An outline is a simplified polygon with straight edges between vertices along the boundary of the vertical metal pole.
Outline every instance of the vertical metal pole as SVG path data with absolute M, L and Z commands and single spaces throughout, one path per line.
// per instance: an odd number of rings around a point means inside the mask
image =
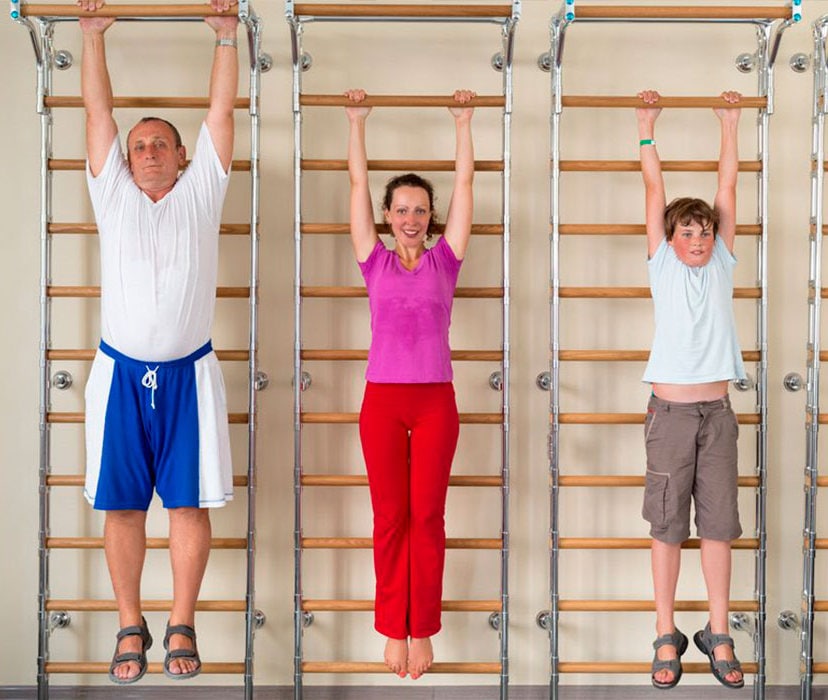
M 819 401 L 822 265 L 824 166 L 825 162 L 824 147 L 826 76 L 826 29 L 828 18 L 824 15 L 813 24 L 814 52 L 814 76 L 812 114 L 812 148 L 810 232 L 809 317 L 809 334 L 807 354 L 806 456 L 803 562 L 800 694 L 801 700 L 811 700 L 813 680 L 813 647 L 815 583 L 816 529 L 818 461 Z
M 258 366 L 257 359 L 258 334 L 259 234 L 258 230 L 260 193 L 259 152 L 260 124 L 259 120 L 260 70 L 258 58 L 261 44 L 261 24 L 256 16 L 246 19 L 250 63 L 249 90 L 251 186 L 250 207 L 250 271 L 248 370 L 248 450 L 247 489 L 248 505 L 247 528 L 247 580 L 245 622 L 245 657 L 244 694 L 245 700 L 253 700 L 253 669 L 255 622 L 255 568 L 256 522 L 255 502 L 256 488 L 256 431 L 257 407 L 256 384 Z

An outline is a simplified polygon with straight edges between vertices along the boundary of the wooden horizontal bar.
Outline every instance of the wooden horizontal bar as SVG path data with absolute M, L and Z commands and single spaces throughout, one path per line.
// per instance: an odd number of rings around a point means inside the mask
M 301 546 L 305 549 L 370 549 L 374 547 L 371 537 L 302 537 Z M 446 549 L 495 550 L 499 550 L 503 544 L 500 538 L 446 538 Z
M 828 673 L 828 662 L 815 662 L 812 667 L 813 673 L 818 674 L 824 674 Z
M 91 361 L 95 357 L 96 350 L 92 349 L 51 349 L 46 351 L 46 359 L 52 361 Z M 215 350 L 215 353 L 219 360 L 226 361 L 247 361 L 249 358 L 249 350 Z
M 54 298 L 93 298 L 100 297 L 100 286 L 47 286 L 47 296 Z M 250 290 L 248 287 L 216 287 L 216 298 L 249 298 Z
M 110 667 L 110 662 L 68 662 L 46 661 L 45 666 L 46 673 L 63 674 L 107 674 Z M 245 674 L 245 663 L 221 662 L 202 662 L 201 669 L 201 674 Z M 147 672 L 151 674 L 163 674 L 163 663 L 147 663 Z
M 335 17 L 408 17 L 435 18 L 439 17 L 462 18 L 507 18 L 512 16 L 511 5 L 446 5 L 426 3 L 418 4 L 361 4 L 344 3 L 340 4 L 328 3 L 301 3 L 294 6 L 294 16 Z
M 559 287 L 559 298 L 586 298 L 609 299 L 650 298 L 651 294 L 649 287 L 568 287 Z M 757 287 L 742 287 L 734 289 L 733 299 L 756 299 L 761 298 L 761 289 Z
M 824 538 L 817 538 L 815 541 L 815 548 L 820 550 L 824 549 L 828 549 L 828 539 Z
M 679 5 L 655 6 L 612 6 L 590 5 L 578 3 L 575 12 L 576 18 L 615 19 L 743 19 L 747 20 L 774 19 L 788 19 L 792 17 L 791 7 L 743 6 L 701 6 Z
M 45 604 L 46 610 L 55 611 L 102 612 L 118 611 L 117 601 L 113 600 L 103 600 L 81 599 L 70 600 L 50 599 Z M 198 600 L 196 604 L 196 611 L 215 612 L 244 612 L 246 608 L 245 600 Z M 141 600 L 141 611 L 157 612 L 170 611 L 172 607 L 172 600 Z
M 301 359 L 305 361 L 358 361 L 367 360 L 368 349 L 303 349 L 300 353 Z M 456 361 L 491 361 L 500 362 L 503 358 L 503 352 L 499 350 L 459 350 L 451 352 L 451 360 Z
M 560 165 L 560 172 L 640 172 L 641 165 L 639 160 L 561 160 Z M 663 172 L 718 172 L 718 161 L 692 160 L 666 160 L 661 162 Z M 761 172 L 761 161 L 739 161 L 739 172 Z
M 302 223 L 300 226 L 300 233 L 307 235 L 350 235 L 350 225 L 346 223 Z M 492 236 L 503 235 L 505 227 L 501 224 L 472 224 L 471 231 L 471 235 L 488 235 Z M 383 234 L 391 234 L 390 226 L 384 223 L 375 222 L 375 227 L 378 233 Z M 437 223 L 432 225 L 432 228 L 436 234 L 442 234 L 446 228 L 444 224 Z
M 558 545 L 562 549 L 594 549 L 615 550 L 650 549 L 652 540 L 648 538 L 591 538 L 561 537 Z M 731 541 L 731 548 L 735 550 L 758 550 L 759 543 L 758 539 L 752 538 L 742 538 Z M 691 538 L 681 544 L 682 549 L 700 549 L 700 538 Z
M 103 538 L 83 537 L 47 537 L 45 541 L 46 548 L 53 549 L 103 549 L 104 543 Z M 246 538 L 211 538 L 211 549 L 246 549 L 247 543 Z M 169 538 L 147 538 L 145 546 L 149 549 L 169 549 Z
M 449 172 L 455 169 L 455 160 L 369 160 L 367 166 L 369 171 L 412 171 Z M 347 159 L 302 159 L 301 168 L 305 171 L 348 171 Z M 475 172 L 500 172 L 505 168 L 502 160 L 475 160 L 474 165 Z
M 134 108 L 149 109 L 172 108 L 188 108 L 207 109 L 209 105 L 209 97 L 156 96 L 155 96 L 122 96 L 113 98 L 113 108 Z M 59 108 L 84 108 L 82 96 L 48 96 L 44 99 L 46 107 Z M 234 103 L 234 109 L 250 109 L 250 99 L 238 97 Z
M 722 97 L 678 96 L 667 97 L 661 96 L 657 103 L 651 106 L 661 108 L 719 108 L 723 109 L 734 108 L 757 108 L 761 109 L 767 107 L 767 97 L 744 97 L 737 103 L 726 102 Z M 570 96 L 564 95 L 562 99 L 562 106 L 574 108 L 637 108 L 650 106 L 637 96 L 606 96 L 596 95 Z
M 634 475 L 563 475 L 558 477 L 558 485 L 562 487 L 644 487 L 646 477 Z M 741 487 L 759 487 L 759 478 L 755 476 L 740 476 L 737 483 Z
M 85 414 L 82 412 L 47 412 L 46 417 L 47 423 L 58 424 L 72 424 L 85 422 Z M 248 413 L 228 413 L 228 424 L 248 424 Z
M 315 612 L 366 612 L 374 610 L 374 600 L 311 600 L 307 599 L 302 601 L 301 610 Z M 501 608 L 501 602 L 498 598 L 491 600 L 443 600 L 440 609 L 445 612 L 499 612 Z
M 558 419 L 560 424 L 575 424 L 584 425 L 605 424 L 609 425 L 624 424 L 644 424 L 646 415 L 645 413 L 560 413 Z M 760 418 L 759 414 L 737 414 L 737 420 L 740 425 L 755 425 L 760 423 Z
M 58 159 L 50 158 L 48 161 L 48 169 L 54 171 L 84 171 L 86 166 L 86 161 L 83 159 Z M 231 170 L 237 172 L 250 171 L 251 167 L 250 159 L 246 160 L 233 160 Z
M 560 224 L 558 230 L 560 235 L 646 235 L 646 230 L 644 224 Z M 761 235 L 761 225 L 736 225 L 736 235 L 745 235 L 756 236 Z
M 46 485 L 50 487 L 81 487 L 85 485 L 85 476 L 82 474 L 50 474 L 46 476 Z M 238 487 L 248 486 L 248 479 L 247 475 L 238 474 L 233 476 L 233 486 Z
M 19 4 L 21 16 L 38 17 L 109 17 L 124 18 L 128 17 L 145 18 L 151 17 L 162 18 L 200 18 L 212 16 L 238 16 L 238 11 L 235 7 L 223 12 L 214 11 L 209 4 L 185 4 L 177 5 L 173 4 L 153 5 L 140 4 L 106 5 L 93 12 L 83 11 L 74 4 L 31 4 L 23 2 Z
M 651 670 L 651 662 L 562 662 L 558 664 L 558 672 L 569 674 L 649 674 Z M 682 661 L 683 673 L 699 674 L 710 673 L 710 667 L 708 662 L 692 662 Z M 743 673 L 748 674 L 756 673 L 758 669 L 756 662 L 741 662 Z
M 389 673 L 388 668 L 383 662 L 358 662 L 354 661 L 344 662 L 305 661 L 301 663 L 301 668 L 304 673 L 329 673 L 346 674 L 369 673 Z M 498 674 L 501 670 L 501 663 L 491 662 L 435 662 L 428 669 L 428 674 Z
M 458 107 L 457 103 L 452 95 L 415 96 L 411 95 L 366 95 L 365 99 L 357 106 L 372 107 Z M 300 105 L 305 106 L 338 107 L 351 107 L 356 105 L 344 95 L 328 94 L 301 94 L 299 97 Z M 478 96 L 463 105 L 469 107 L 505 107 L 505 99 L 501 94 L 491 96 Z
M 558 354 L 559 361 L 647 361 L 649 357 L 649 350 L 560 350 Z M 749 362 L 758 362 L 761 358 L 759 351 L 742 351 L 743 360 Z
M 828 601 L 824 600 L 814 600 L 814 612 L 824 612 L 828 611 Z
M 655 602 L 651 600 L 559 600 L 559 608 L 560 612 L 646 612 L 655 611 Z M 682 612 L 700 612 L 709 610 L 709 603 L 705 600 L 675 600 L 674 605 L 674 610 Z M 745 601 L 729 601 L 729 611 L 757 612 L 759 608 L 758 602 L 750 599 Z
M 301 422 L 307 424 L 357 424 L 359 420 L 359 414 L 350 412 L 303 412 L 301 415 Z M 459 420 L 460 424 L 495 424 L 499 425 L 503 422 L 501 413 L 459 413 Z
M 63 223 L 49 223 L 47 226 L 47 232 L 53 234 L 92 234 L 96 235 L 98 232 L 97 225 L 93 223 L 78 223 L 65 222 Z M 221 224 L 218 232 L 222 235 L 248 235 L 250 232 L 250 224 Z
M 316 474 L 303 474 L 300 479 L 302 486 L 348 487 L 355 486 L 368 486 L 367 476 L 354 474 L 342 475 Z M 477 475 L 451 475 L 449 479 L 449 486 L 466 487 L 501 487 L 503 482 L 502 476 Z
M 301 286 L 300 295 L 306 298 L 367 298 L 367 289 L 363 286 Z M 455 292 L 455 298 L 503 298 L 503 287 L 456 287 Z

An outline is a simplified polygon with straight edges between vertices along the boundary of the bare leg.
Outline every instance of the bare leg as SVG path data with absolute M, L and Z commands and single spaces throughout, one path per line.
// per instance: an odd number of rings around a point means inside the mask
M 430 637 L 420 638 L 411 637 L 408 661 L 408 669 L 412 679 L 416 680 L 424 674 L 431 666 L 434 654 Z
M 119 613 L 119 628 L 142 624 L 140 593 L 141 576 L 145 558 L 146 544 L 145 524 L 146 520 L 146 512 L 133 510 L 113 510 L 106 513 L 104 531 L 104 545 L 107 562 Z M 137 662 L 129 661 L 117 665 L 112 673 L 120 679 L 127 680 L 138 675 L 140 669 Z M 123 638 L 118 645 L 118 653 L 141 652 L 143 642 L 139 636 L 132 635 Z
M 406 677 L 408 670 L 408 639 L 396 639 L 388 637 L 386 643 L 384 655 L 385 664 L 390 670 L 401 678 Z
M 651 548 L 651 559 L 656 615 L 656 624 L 657 636 L 674 633 L 675 629 L 674 614 L 675 596 L 681 561 L 681 543 L 665 543 L 653 538 Z M 657 650 L 657 658 L 661 660 L 677 659 L 677 651 L 674 645 L 664 645 Z M 674 675 L 670 670 L 662 669 L 654 674 L 654 678 L 661 683 L 669 683 L 673 681 Z
M 210 551 L 211 527 L 208 510 L 197 508 L 175 508 L 169 510 L 170 530 L 170 554 L 173 577 L 173 603 L 170 615 L 170 625 L 184 624 L 194 627 L 195 607 Z M 192 659 L 181 658 L 170 661 L 170 671 L 175 674 L 193 672 L 198 666 Z M 169 650 L 193 648 L 192 641 L 184 635 L 174 634 L 169 641 Z
M 713 540 L 702 538 L 701 543 L 701 563 L 708 594 L 711 632 L 715 634 L 728 634 L 728 618 L 731 572 L 731 551 L 730 542 Z M 716 647 L 713 651 L 716 660 L 730 660 L 734 658 L 733 651 L 729 645 L 723 644 Z M 726 675 L 726 679 L 731 682 L 737 682 L 743 677 L 739 671 L 732 671 Z

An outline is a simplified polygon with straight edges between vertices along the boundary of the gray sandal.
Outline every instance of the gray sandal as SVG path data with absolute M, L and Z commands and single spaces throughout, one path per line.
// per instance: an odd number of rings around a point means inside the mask
M 655 652 L 652 664 L 651 679 L 653 686 L 658 689 L 669 689 L 675 687 L 681 679 L 683 672 L 681 657 L 686 651 L 688 646 L 688 638 L 676 628 L 673 633 L 667 634 L 657 637 L 653 644 Z M 662 660 L 658 659 L 657 652 L 660 647 L 669 645 L 675 647 L 678 658 Z M 673 675 L 673 679 L 668 682 L 657 681 L 655 674 L 661 670 L 669 670 Z
M 734 640 L 727 634 L 713 634 L 708 623 L 703 630 L 696 632 L 694 636 L 694 642 L 700 651 L 708 657 L 712 674 L 722 685 L 729 688 L 738 689 L 744 687 L 744 677 L 739 660 L 734 656 L 733 660 L 716 660 L 713 652 L 716 647 L 724 644 L 734 648 Z M 735 682 L 727 680 L 726 676 L 733 671 L 742 672 L 742 678 Z
M 140 680 L 145 674 L 147 670 L 147 661 L 146 652 L 152 645 L 153 640 L 147 626 L 146 620 L 142 617 L 141 625 L 128 626 L 119 630 L 116 636 L 116 646 L 108 673 L 109 680 L 120 685 L 132 684 Z M 142 643 L 142 650 L 138 652 L 130 652 L 118 653 L 118 647 L 122 639 L 131 636 L 140 636 Z M 133 661 L 138 665 L 139 671 L 135 676 L 128 678 L 120 678 L 114 672 L 119 665 Z
M 163 663 L 163 671 L 166 676 L 174 680 L 183 680 L 195 677 L 200 673 L 202 668 L 196 642 L 196 634 L 194 628 L 186 624 L 172 625 L 168 623 L 163 644 L 164 648 L 167 652 Z M 169 645 L 170 637 L 174 634 L 179 634 L 187 637 L 192 641 L 193 649 L 181 649 L 169 650 Z M 194 661 L 197 665 L 195 669 L 189 672 L 181 673 L 174 673 L 169 666 L 172 661 L 178 659 L 185 659 Z

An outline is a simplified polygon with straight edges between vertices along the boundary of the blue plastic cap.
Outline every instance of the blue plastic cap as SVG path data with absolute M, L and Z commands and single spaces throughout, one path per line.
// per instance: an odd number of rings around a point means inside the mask
M 576 0 L 566 0 L 565 4 L 570 5 L 574 5 L 575 1 Z
M 570 21 L 575 19 L 575 14 L 572 12 L 567 12 L 565 18 Z
M 11 11 L 11 16 L 13 19 L 17 19 L 19 17 L 19 13 L 15 10 Z

